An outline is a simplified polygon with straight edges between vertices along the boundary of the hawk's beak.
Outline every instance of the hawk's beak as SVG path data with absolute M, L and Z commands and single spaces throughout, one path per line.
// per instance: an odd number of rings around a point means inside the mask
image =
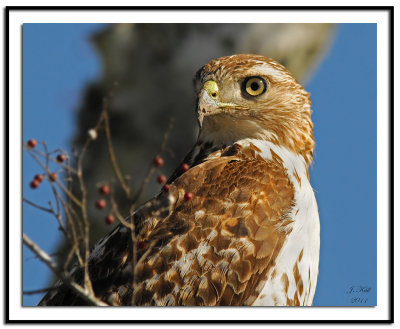
M 198 122 L 201 129 L 204 117 L 220 113 L 227 113 L 227 111 L 234 109 L 246 109 L 248 108 L 237 105 L 233 103 L 225 103 L 221 101 L 220 96 L 220 90 L 218 85 L 214 80 L 210 80 L 205 82 L 201 91 L 198 98 L 197 108 L 198 116 Z
M 211 114 L 215 114 L 215 112 L 219 107 L 219 87 L 215 81 L 210 80 L 205 83 L 199 95 L 197 104 L 198 122 L 201 129 L 203 121 L 205 116 L 207 116 Z

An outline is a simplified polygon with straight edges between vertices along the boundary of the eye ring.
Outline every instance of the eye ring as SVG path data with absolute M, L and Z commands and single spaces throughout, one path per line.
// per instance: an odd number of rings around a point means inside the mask
M 259 77 L 249 77 L 244 81 L 243 86 L 244 91 L 249 95 L 254 97 L 260 95 L 266 91 L 266 82 L 263 78 Z

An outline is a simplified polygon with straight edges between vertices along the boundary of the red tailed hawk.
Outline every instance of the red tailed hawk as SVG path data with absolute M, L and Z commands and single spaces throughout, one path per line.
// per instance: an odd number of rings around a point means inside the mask
M 213 60 L 201 68 L 194 77 L 198 99 L 196 111 L 200 128 L 197 142 L 182 162 L 191 166 L 186 172 L 178 168 L 168 181 L 169 189 L 165 189 L 135 212 L 132 217 L 135 222 L 137 259 L 134 290 L 132 270 L 132 242 L 130 230 L 121 224 L 96 244 L 91 253 L 89 264 L 90 276 L 96 296 L 111 305 L 145 305 L 171 306 L 178 305 L 255 305 L 260 306 L 311 305 L 317 284 L 320 241 L 319 215 L 313 190 L 310 184 L 308 170 L 313 158 L 314 143 L 309 94 L 282 65 L 266 57 L 255 55 L 234 55 Z M 85 305 L 84 301 L 59 282 L 59 289 L 48 293 L 39 305 Z M 77 283 L 82 284 L 82 269 L 76 267 L 71 274 Z

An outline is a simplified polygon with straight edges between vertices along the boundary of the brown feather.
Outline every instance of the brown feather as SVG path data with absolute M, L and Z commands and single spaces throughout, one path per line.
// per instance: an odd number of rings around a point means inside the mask
M 229 298 L 236 304 L 243 304 L 253 295 L 257 295 L 255 288 L 266 279 L 272 264 L 271 260 L 276 257 L 286 237 L 285 233 L 276 229 L 277 225 L 290 210 L 294 194 L 293 188 L 280 161 L 262 161 L 254 158 L 253 153 L 236 147 L 235 154 L 206 161 L 183 174 L 173 183 L 169 193 L 176 201 L 169 216 L 163 220 L 149 233 L 149 229 L 144 222 L 139 238 L 143 234 L 150 241 L 172 233 L 180 219 L 189 230 L 183 234 L 173 235 L 157 248 L 153 250 L 142 264 L 151 264 L 154 273 L 158 273 L 156 285 L 148 285 L 154 277 L 140 275 L 138 284 L 140 288 L 136 292 L 137 305 L 163 305 L 167 302 L 174 305 L 186 305 L 198 302 L 202 305 L 220 305 L 226 303 Z M 179 196 L 188 191 L 194 192 L 194 199 L 187 201 Z M 267 179 L 259 180 L 254 173 L 260 170 L 267 174 Z M 195 214 L 202 211 L 207 214 L 196 219 Z M 175 298 L 162 299 L 167 294 L 172 294 Z M 153 295 L 151 301 L 145 296 Z M 151 224 L 154 219 L 145 219 Z M 168 255 L 180 255 L 175 258 Z M 228 155 L 233 151 L 226 150 Z M 239 191 L 231 187 L 239 187 Z M 165 287 L 164 291 L 159 287 Z

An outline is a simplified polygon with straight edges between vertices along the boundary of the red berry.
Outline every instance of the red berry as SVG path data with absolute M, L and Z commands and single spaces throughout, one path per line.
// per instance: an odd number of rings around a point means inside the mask
M 37 141 L 34 139 L 30 139 L 27 143 L 29 147 L 33 148 L 37 145 Z
M 63 154 L 59 154 L 56 159 L 57 159 L 58 162 L 64 162 L 66 160 L 66 156 Z
M 194 196 L 195 195 L 191 192 L 186 192 L 184 196 L 185 200 L 188 201 L 192 200 Z
M 107 222 L 105 223 L 109 225 L 113 223 L 114 223 L 115 219 L 115 216 L 111 214 L 110 214 L 108 216 L 107 214 L 105 221 Z
M 57 173 L 54 173 L 54 172 L 50 174 L 49 177 L 50 181 L 54 181 L 58 179 L 58 177 Z
M 35 179 L 34 180 L 30 182 L 30 187 L 33 189 L 37 189 L 35 188 L 39 187 L 40 183 L 40 181 Z
M 185 172 L 188 170 L 189 170 L 190 166 L 186 163 L 183 163 L 181 166 L 182 171 Z
M 108 195 L 110 192 L 110 187 L 107 185 L 102 185 L 101 187 L 100 185 L 99 192 L 104 195 Z
M 146 242 L 142 240 L 138 241 L 137 245 L 138 249 L 142 249 L 146 246 Z
M 169 184 L 165 184 L 163 187 L 163 191 L 166 192 L 168 192 L 170 189 L 170 185 Z
M 161 167 L 164 163 L 164 162 L 163 158 L 159 157 L 155 157 L 153 161 L 154 166 L 157 167 Z
M 159 175 L 157 179 L 158 183 L 161 184 L 165 183 L 167 179 L 165 175 Z
M 43 175 L 39 174 L 36 174 L 34 178 L 34 180 L 37 180 L 40 184 L 42 182 L 44 178 Z
M 96 203 L 96 207 L 99 209 L 103 209 L 105 208 L 107 204 L 106 200 L 102 199 L 98 200 Z

